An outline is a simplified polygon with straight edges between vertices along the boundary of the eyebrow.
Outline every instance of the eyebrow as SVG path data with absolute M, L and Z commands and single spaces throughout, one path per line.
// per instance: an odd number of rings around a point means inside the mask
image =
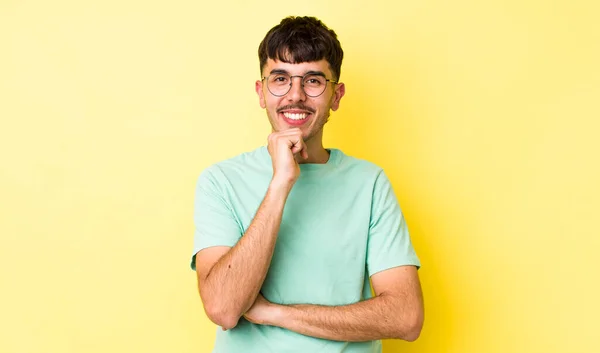
M 307 71 L 304 75 L 316 75 L 324 77 L 326 77 L 326 76 L 322 71 L 318 71 L 310 70 L 311 71 Z M 272 74 L 286 74 L 290 75 L 290 74 L 287 70 L 281 69 L 274 69 L 269 73 Z

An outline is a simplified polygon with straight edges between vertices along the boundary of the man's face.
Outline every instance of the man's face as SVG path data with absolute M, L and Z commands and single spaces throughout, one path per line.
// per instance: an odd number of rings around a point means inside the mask
M 266 110 L 273 131 L 281 131 L 293 128 L 300 128 L 303 133 L 303 140 L 308 141 L 315 136 L 322 137 L 322 129 L 328 119 L 331 110 L 336 111 L 339 107 L 339 103 L 345 92 L 345 88 L 342 83 L 338 84 L 327 82 L 324 92 L 317 97 L 308 96 L 304 91 L 299 77 L 293 77 L 292 86 L 288 93 L 280 97 L 271 94 L 267 86 L 267 79 L 256 81 L 256 91 L 259 97 L 260 106 Z M 262 77 L 267 77 L 272 73 L 286 73 L 291 76 L 303 76 L 308 73 L 322 74 L 326 79 L 335 80 L 332 74 L 327 61 L 323 59 L 319 61 L 293 64 L 268 59 L 263 69 Z

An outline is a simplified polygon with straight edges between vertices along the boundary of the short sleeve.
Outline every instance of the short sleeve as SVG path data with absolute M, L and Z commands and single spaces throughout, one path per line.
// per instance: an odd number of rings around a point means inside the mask
M 241 231 L 233 210 L 224 193 L 224 186 L 227 182 L 222 172 L 213 167 L 202 172 L 197 181 L 194 204 L 194 213 L 193 217 L 195 227 L 193 247 L 193 252 L 191 260 L 191 268 L 195 271 L 195 255 L 201 250 L 209 247 L 218 246 L 227 246 L 231 247 L 235 245 L 242 235 Z
M 403 215 L 389 180 L 383 171 L 380 171 L 375 182 L 373 192 L 367 249 L 367 269 L 370 276 L 378 272 L 398 266 L 409 265 L 413 265 L 420 269 L 420 262 L 412 245 L 407 226 Z

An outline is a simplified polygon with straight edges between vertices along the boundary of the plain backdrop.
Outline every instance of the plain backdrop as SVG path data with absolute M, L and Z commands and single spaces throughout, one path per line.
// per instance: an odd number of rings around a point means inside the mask
M 325 145 L 379 164 L 391 178 L 423 266 L 420 272 L 426 303 L 426 323 L 417 343 L 384 342 L 385 353 L 599 352 L 597 319 L 600 315 L 598 280 L 600 188 L 599 142 L 600 94 L 600 5 L 592 0 L 318 1 L 287 2 L 273 1 L 39 1 L 1 0 L 0 15 L 0 353 L 211 352 L 216 328 L 205 316 L 197 293 L 195 275 L 189 268 L 193 233 L 192 210 L 196 177 L 208 165 L 265 144 L 270 128 L 253 89 L 259 74 L 257 48 L 265 33 L 287 15 L 316 15 L 337 32 L 346 54 L 341 74 L 347 93 L 325 129 Z

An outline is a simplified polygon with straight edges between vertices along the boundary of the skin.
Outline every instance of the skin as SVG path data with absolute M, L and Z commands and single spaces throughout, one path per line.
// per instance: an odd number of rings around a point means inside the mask
M 286 95 L 281 97 L 274 96 L 268 91 L 265 81 L 257 80 L 255 86 L 259 99 L 260 106 L 265 109 L 273 132 L 277 133 L 289 130 L 300 129 L 302 139 L 306 145 L 308 158 L 304 160 L 298 159 L 298 163 L 325 163 L 328 159 L 328 153 L 322 146 L 323 134 L 323 128 L 330 115 L 330 111 L 335 111 L 339 108 L 340 102 L 345 93 L 345 85 L 341 83 L 335 84 L 329 82 L 324 93 L 317 97 L 306 96 L 300 84 L 300 78 L 294 78 L 292 87 Z M 287 72 L 291 75 L 303 75 L 310 71 L 323 72 L 328 79 L 337 80 L 333 76 L 328 63 L 325 59 L 316 62 L 292 64 L 268 59 L 262 72 L 262 76 L 268 76 L 273 70 L 282 70 Z M 282 116 L 282 112 L 308 112 L 307 122 L 299 128 L 286 123 Z
M 331 340 L 344 341 L 364 341 L 382 339 L 402 339 L 408 341 L 414 341 L 419 337 L 423 322 L 423 299 L 416 268 L 412 266 L 400 266 L 377 273 L 371 277 L 375 294 L 373 298 L 353 304 L 341 306 L 299 305 L 282 305 L 271 303 L 260 294 L 252 307 L 244 316 L 248 321 L 258 324 L 276 326 L 284 328 L 309 336 Z
M 423 322 L 423 299 L 416 268 L 412 266 L 402 266 L 379 272 L 371 277 L 376 297 L 358 303 L 342 306 L 296 305 L 280 305 L 269 302 L 260 294 L 272 257 L 286 200 L 300 174 L 299 163 L 326 163 L 330 154 L 322 147 L 323 128 L 327 121 L 331 110 L 336 111 L 345 92 L 345 85 L 329 83 L 324 93 L 318 97 L 308 97 L 301 88 L 300 79 L 294 78 L 290 91 L 280 98 L 270 94 L 264 81 L 258 80 L 255 85 L 261 107 L 266 110 L 272 129 L 268 139 L 268 149 L 273 165 L 273 176 L 265 196 L 252 222 L 239 242 L 233 247 L 211 247 L 197 253 L 196 262 L 199 291 L 207 316 L 224 330 L 234 328 L 242 315 L 252 323 L 277 326 L 310 336 L 341 341 L 361 341 L 388 338 L 396 338 L 412 341 L 419 336 Z M 263 76 L 267 76 L 274 70 L 283 70 L 292 75 L 302 75 L 310 71 L 323 72 L 327 78 L 335 80 L 326 60 L 292 64 L 269 59 L 263 69 Z M 283 116 L 284 112 L 309 114 L 301 127 L 287 123 Z

